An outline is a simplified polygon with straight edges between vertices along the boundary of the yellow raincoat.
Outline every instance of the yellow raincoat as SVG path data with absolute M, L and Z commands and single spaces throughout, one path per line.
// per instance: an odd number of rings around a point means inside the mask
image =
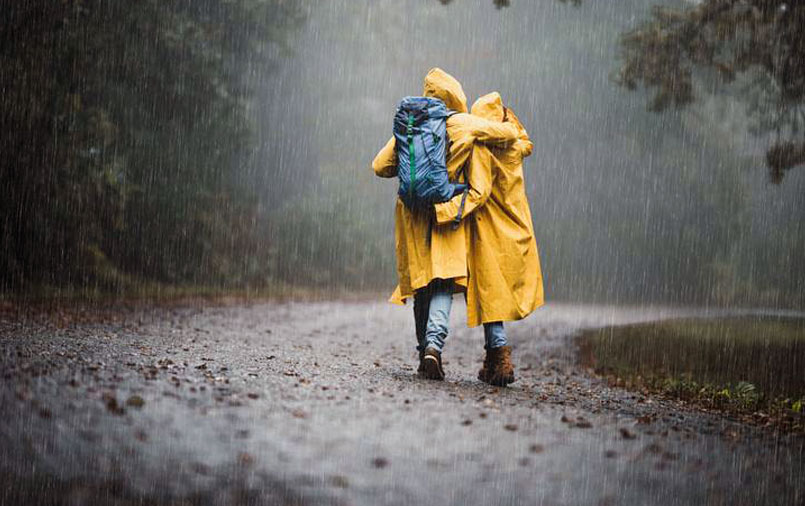
M 432 214 L 410 211 L 398 197 L 395 212 L 395 238 L 399 284 L 391 298 L 391 302 L 401 304 L 417 290 L 426 286 L 434 279 L 454 279 L 459 290 L 464 290 L 468 274 L 465 225 L 453 230 L 451 224 L 433 224 L 429 245 L 428 240 L 429 223 L 433 218 Z M 466 97 L 459 82 L 441 69 L 433 68 L 424 79 L 424 96 L 440 98 L 449 109 L 458 112 L 447 119 L 447 134 L 450 144 L 446 159 L 449 178 L 454 182 L 461 167 L 470 160 L 469 174 L 475 165 L 488 166 L 490 154 L 486 149 L 473 150 L 474 142 L 481 142 L 502 144 L 514 142 L 518 134 L 516 126 L 511 123 L 491 122 L 480 117 L 467 114 Z M 372 165 L 376 176 L 388 178 L 397 177 L 397 163 L 394 136 L 376 155 Z
M 469 224 L 468 246 L 469 250 L 469 280 L 467 288 L 467 307 L 468 325 L 472 327 L 484 323 L 522 319 L 544 303 L 543 283 L 531 215 L 524 186 L 522 160 L 531 153 L 533 147 L 524 128 L 512 111 L 504 108 L 500 95 L 496 91 L 479 98 L 472 107 L 472 114 L 494 121 L 504 121 L 517 127 L 518 139 L 504 148 L 491 148 L 491 164 L 474 164 L 469 174 L 470 189 L 465 206 L 465 215 Z M 438 223 L 448 223 L 454 218 L 460 202 L 460 196 L 435 206 Z M 480 147 L 475 151 L 487 150 Z

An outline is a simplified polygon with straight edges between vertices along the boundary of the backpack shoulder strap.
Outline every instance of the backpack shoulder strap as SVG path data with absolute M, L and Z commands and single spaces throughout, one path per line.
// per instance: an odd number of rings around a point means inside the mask
M 467 165 L 466 164 L 460 169 L 464 176 L 465 186 L 463 191 L 461 200 L 457 214 L 453 221 L 452 228 L 454 230 L 458 229 L 462 218 L 470 186 L 469 184 L 468 177 L 466 170 Z

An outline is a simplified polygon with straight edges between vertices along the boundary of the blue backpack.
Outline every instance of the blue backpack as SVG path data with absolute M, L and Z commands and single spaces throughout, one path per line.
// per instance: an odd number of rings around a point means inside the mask
M 450 183 L 446 166 L 447 137 L 446 128 L 447 118 L 456 113 L 447 108 L 441 100 L 428 97 L 406 97 L 400 103 L 395 114 L 393 126 L 397 155 L 399 186 L 398 195 L 409 210 L 428 209 L 434 204 L 448 201 L 455 195 L 464 192 L 459 212 L 454 223 L 460 222 L 468 188 L 467 184 Z

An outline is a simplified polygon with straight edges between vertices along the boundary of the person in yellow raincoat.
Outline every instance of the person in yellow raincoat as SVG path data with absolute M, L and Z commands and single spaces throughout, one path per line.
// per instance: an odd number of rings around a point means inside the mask
M 501 386 L 514 382 L 514 372 L 510 357 L 511 349 L 506 338 L 503 322 L 522 319 L 544 303 L 543 282 L 531 216 L 524 184 L 522 160 L 530 155 L 533 147 L 524 128 L 514 113 L 504 106 L 500 94 L 495 91 L 480 98 L 472 105 L 471 114 L 496 122 L 502 121 L 516 126 L 518 133 L 516 141 L 502 148 L 490 148 L 491 158 L 479 158 L 483 163 L 474 164 L 469 174 L 470 190 L 465 203 L 464 216 L 468 223 L 468 253 L 467 316 L 469 327 L 484 324 L 486 357 L 478 379 Z M 435 206 L 437 223 L 448 223 L 453 219 L 460 203 L 459 197 Z
M 395 209 L 395 239 L 399 284 L 390 301 L 401 304 L 408 299 L 414 297 L 414 313 L 420 361 L 419 373 L 429 379 L 444 379 L 444 373 L 441 363 L 441 354 L 448 331 L 449 316 L 453 292 L 466 290 L 468 271 L 465 226 L 453 227 L 450 223 L 436 224 L 432 212 L 412 211 L 398 197 Z M 515 125 L 511 123 L 493 122 L 467 113 L 466 97 L 460 83 L 452 76 L 436 67 L 429 71 L 424 80 L 424 96 L 441 99 L 448 108 L 456 112 L 447 119 L 447 136 L 449 140 L 449 150 L 446 157 L 448 175 L 451 181 L 455 181 L 465 164 L 470 164 L 464 174 L 471 174 L 474 166 L 489 166 L 489 150 L 473 148 L 476 143 L 502 144 L 515 142 L 519 133 Z M 376 176 L 388 178 L 397 177 L 397 158 L 393 136 L 376 156 L 372 165 Z

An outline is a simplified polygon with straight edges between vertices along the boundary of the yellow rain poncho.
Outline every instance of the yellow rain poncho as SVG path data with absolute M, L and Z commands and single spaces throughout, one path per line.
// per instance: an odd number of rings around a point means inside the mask
M 436 224 L 432 214 L 410 211 L 398 197 L 395 212 L 395 239 L 399 285 L 391 298 L 391 302 L 400 303 L 413 296 L 415 290 L 425 287 L 435 278 L 454 279 L 459 290 L 466 286 L 467 260 L 465 225 L 453 230 L 451 224 Z M 480 117 L 467 114 L 466 97 L 459 82 L 441 69 L 433 68 L 426 76 L 424 82 L 424 96 L 440 98 L 449 109 L 458 112 L 447 119 L 447 130 L 450 146 L 446 161 L 449 177 L 454 182 L 461 168 L 469 161 L 470 165 L 467 173 L 471 173 L 475 165 L 489 166 L 489 151 L 484 149 L 473 150 L 475 142 L 496 143 L 512 143 L 517 139 L 518 131 L 514 124 L 488 121 Z M 376 156 L 372 165 L 376 176 L 389 178 L 398 176 L 395 143 L 393 136 Z M 431 220 L 434 222 L 428 243 L 428 230 Z
M 532 145 L 525 130 L 512 111 L 504 108 L 500 95 L 495 92 L 479 98 L 472 107 L 472 114 L 493 121 L 505 121 L 518 129 L 518 140 L 503 148 L 490 148 L 491 158 L 478 157 L 479 161 L 490 161 L 486 164 L 473 164 L 469 177 L 471 189 L 468 195 L 464 212 L 468 222 L 469 278 L 467 289 L 467 307 L 468 325 L 472 327 L 484 323 L 522 319 L 544 303 L 543 282 L 531 216 L 524 185 L 522 159 L 531 154 Z M 435 205 L 438 223 L 448 223 L 454 218 L 460 202 L 460 195 L 448 202 Z

